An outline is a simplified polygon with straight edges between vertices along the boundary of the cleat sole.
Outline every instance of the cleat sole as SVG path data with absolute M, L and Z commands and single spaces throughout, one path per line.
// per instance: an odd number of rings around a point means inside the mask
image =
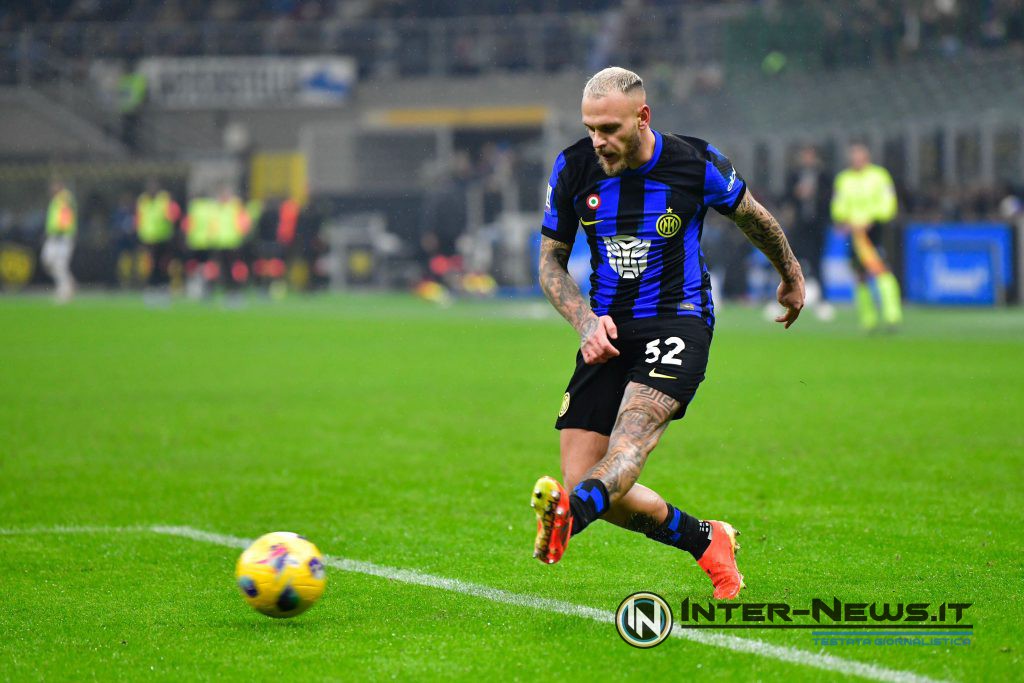
M 562 516 L 568 513 L 566 509 L 559 515 L 559 504 L 562 498 L 559 482 L 550 477 L 542 477 L 535 486 L 531 500 L 531 506 L 535 512 L 537 519 L 537 535 L 533 554 L 534 558 L 548 565 L 553 564 L 559 560 L 564 550 L 565 539 L 558 541 L 553 551 L 552 545 L 555 540 L 555 535 L 561 533 L 568 533 Z M 568 529 L 572 529 L 570 520 Z

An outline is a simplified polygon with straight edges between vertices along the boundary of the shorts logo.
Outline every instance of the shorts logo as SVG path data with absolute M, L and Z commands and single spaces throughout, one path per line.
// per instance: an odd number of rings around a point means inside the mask
M 670 238 L 677 234 L 682 225 L 682 220 L 669 206 L 666 213 L 660 216 L 657 221 L 656 228 L 659 235 L 665 238 Z
M 609 264 L 622 279 L 638 279 L 647 267 L 647 258 L 651 245 L 651 241 L 628 235 L 619 235 L 610 237 L 602 237 L 606 247 Z
M 563 397 L 558 415 L 559 418 L 565 415 L 569 407 L 570 401 L 570 396 L 569 392 L 566 392 Z
M 601 200 L 599 194 L 592 194 L 587 197 L 586 202 L 587 207 L 592 210 L 598 209 L 601 205 Z
M 653 593 L 641 592 L 629 596 L 620 605 L 615 616 L 616 628 L 625 642 L 637 648 L 651 648 L 663 642 L 671 632 L 673 624 L 673 618 L 670 608 L 663 598 Z
M 553 189 L 552 185 L 548 185 L 546 190 L 545 209 L 550 212 L 551 210 L 551 200 Z

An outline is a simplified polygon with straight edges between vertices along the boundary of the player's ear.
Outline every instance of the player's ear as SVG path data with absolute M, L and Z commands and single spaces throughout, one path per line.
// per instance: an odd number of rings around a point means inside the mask
M 651 111 L 649 106 L 645 103 L 640 106 L 640 107 L 637 113 L 638 119 L 638 126 L 640 130 L 642 130 L 649 127 L 651 118 Z

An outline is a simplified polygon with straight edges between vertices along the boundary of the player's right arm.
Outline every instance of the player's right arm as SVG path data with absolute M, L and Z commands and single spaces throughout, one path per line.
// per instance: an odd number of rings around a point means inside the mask
M 573 166 L 568 163 L 565 151 L 556 159 L 548 184 L 542 226 L 542 237 L 539 267 L 539 283 L 547 298 L 555 308 L 579 333 L 581 351 L 585 364 L 602 363 L 619 354 L 610 341 L 618 336 L 612 317 L 596 315 L 582 295 L 577 284 L 568 271 L 568 261 L 579 225 L 579 218 L 572 200 L 575 192 Z
M 602 363 L 620 354 L 609 340 L 617 338 L 617 329 L 610 316 L 597 316 L 582 295 L 577 284 L 568 271 L 568 263 L 571 245 L 544 235 L 542 239 L 539 266 L 539 283 L 547 299 L 553 306 L 579 333 L 581 351 L 585 363 L 590 364 Z
M 765 255 L 780 275 L 781 281 L 777 291 L 777 297 L 779 304 L 786 308 L 786 313 L 774 320 L 783 324 L 788 329 L 797 318 L 804 304 L 805 295 L 803 274 L 800 266 L 779 223 L 769 211 L 758 202 L 748 190 L 744 190 L 741 200 L 729 216 L 747 237 L 749 241 Z

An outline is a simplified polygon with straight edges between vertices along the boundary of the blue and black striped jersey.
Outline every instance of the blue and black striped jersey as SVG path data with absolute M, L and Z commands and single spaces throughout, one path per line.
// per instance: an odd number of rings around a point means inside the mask
M 584 138 L 558 155 L 549 182 L 542 226 L 543 235 L 572 245 L 579 226 L 583 226 L 591 252 L 591 307 L 597 315 L 610 315 L 617 320 L 658 317 L 699 316 L 712 328 L 715 321 L 709 274 L 700 245 L 704 217 L 709 206 L 726 215 L 738 206 L 746 186 L 728 158 L 703 139 L 654 132 L 656 143 L 652 158 L 640 168 L 627 170 L 614 177 L 607 176 L 600 167 L 589 138 Z

